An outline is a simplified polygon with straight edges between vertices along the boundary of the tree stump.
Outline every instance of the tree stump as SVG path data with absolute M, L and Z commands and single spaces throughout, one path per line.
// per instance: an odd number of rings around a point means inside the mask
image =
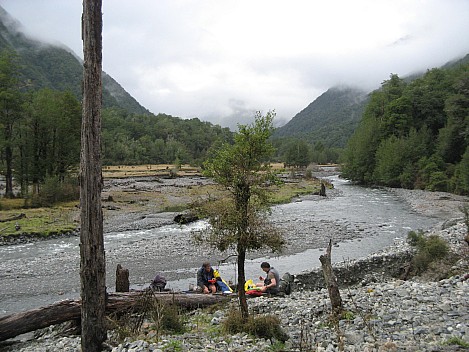
M 321 183 L 321 188 L 319 194 L 321 196 L 325 197 L 326 195 L 326 189 L 324 183 Z
M 321 255 L 319 259 L 322 265 L 323 272 L 330 300 L 331 300 L 332 309 L 334 314 L 340 314 L 342 311 L 342 302 L 338 285 L 337 280 L 332 267 L 331 260 L 331 256 L 332 240 L 330 240 L 328 245 L 327 250 L 325 255 Z
M 116 292 L 129 292 L 129 270 L 124 268 L 119 264 L 117 265 L 116 274 Z

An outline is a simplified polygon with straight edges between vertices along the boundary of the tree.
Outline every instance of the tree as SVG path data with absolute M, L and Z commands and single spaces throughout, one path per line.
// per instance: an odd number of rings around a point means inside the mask
M 43 184 L 46 179 L 52 177 L 62 182 L 71 169 L 78 165 L 80 152 L 80 138 L 81 106 L 77 99 L 69 92 L 60 92 L 46 88 L 30 93 L 29 98 L 24 105 L 24 117 L 22 121 L 17 145 L 18 151 L 16 157 L 15 178 L 22 186 L 23 193 L 27 193 L 27 187 L 32 181 L 34 194 L 39 193 L 40 189 L 39 185 Z
M 286 152 L 285 157 L 285 163 L 290 166 L 299 167 L 305 167 L 309 164 L 310 160 L 311 151 L 309 146 L 304 140 L 296 139 L 291 141 Z
M 204 208 L 212 228 L 207 237 L 198 239 L 207 242 L 213 247 L 223 251 L 234 249 L 237 255 L 238 293 L 241 311 L 243 318 L 248 319 L 248 310 L 244 289 L 245 279 L 245 260 L 247 251 L 268 247 L 274 252 L 279 252 L 284 244 L 280 231 L 267 222 L 263 212 L 267 211 L 267 187 L 269 183 L 273 182 L 277 179 L 271 169 L 268 158 L 273 154 L 273 147 L 268 141 L 273 129 L 272 124 L 275 113 L 270 111 L 264 117 L 258 112 L 255 116 L 255 121 L 250 125 L 239 125 L 239 132 L 234 135 L 234 144 L 224 144 L 205 163 L 205 174 L 211 177 L 228 191 L 230 196 L 215 203 L 206 204 Z
M 101 122 L 102 88 L 102 0 L 83 0 L 82 34 L 84 51 L 83 92 L 83 112 L 81 136 L 80 181 L 81 226 L 80 237 L 80 268 L 82 308 L 81 313 L 81 323 L 82 333 L 81 344 L 82 350 L 88 352 L 101 351 L 103 343 L 107 337 L 105 322 L 106 290 L 105 285 L 105 266 L 103 228 L 103 217 L 101 205 L 102 178 L 101 161 Z
M 5 190 L 5 198 L 11 198 L 14 196 L 13 191 L 13 153 L 15 137 L 15 129 L 21 117 L 22 112 L 21 107 L 22 96 L 20 91 L 19 82 L 19 67 L 17 61 L 17 56 L 13 53 L 9 51 L 3 51 L 0 56 L 0 124 L 3 134 L 2 152 L 5 164 L 5 169 L 4 173 L 6 185 Z

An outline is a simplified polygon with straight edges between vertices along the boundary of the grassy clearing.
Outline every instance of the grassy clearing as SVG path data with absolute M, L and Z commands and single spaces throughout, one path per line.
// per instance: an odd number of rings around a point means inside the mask
M 115 214 L 117 210 L 108 210 L 107 207 L 117 207 L 118 212 L 146 213 L 173 212 L 179 212 L 189 208 L 194 202 L 217 198 L 226 195 L 226 191 L 215 185 L 202 185 L 187 187 L 173 187 L 169 190 L 164 192 L 126 191 L 119 190 L 110 192 L 103 192 L 102 197 L 105 219 L 108 214 Z M 18 220 L 0 222 L 0 236 L 27 234 L 35 234 L 39 236 L 46 236 L 70 232 L 79 227 L 79 201 L 59 205 L 49 208 L 23 208 L 25 203 L 24 199 L 6 199 L 0 198 L 0 220 L 5 220 L 24 213 L 25 217 Z M 115 166 L 102 168 L 104 179 L 142 176 L 165 177 L 169 176 L 169 170 L 174 169 L 175 165 L 143 165 L 139 166 Z M 280 186 L 274 186 L 271 198 L 271 204 L 278 204 L 290 202 L 294 197 L 318 192 L 320 188 L 319 180 L 298 180 L 298 182 L 286 183 Z M 200 169 L 182 164 L 176 175 L 181 176 L 200 175 Z M 272 166 L 277 170 L 281 170 L 282 164 Z M 21 229 L 16 230 L 17 224 Z
M 51 208 L 23 209 L 13 209 L 0 211 L 0 219 L 3 220 L 11 218 L 23 213 L 26 216 L 17 220 L 2 222 L 0 224 L 0 235 L 4 236 L 11 235 L 19 235 L 24 233 L 29 234 L 36 234 L 40 236 L 47 236 L 70 232 L 76 229 L 78 225 L 78 208 L 73 204 L 64 204 Z

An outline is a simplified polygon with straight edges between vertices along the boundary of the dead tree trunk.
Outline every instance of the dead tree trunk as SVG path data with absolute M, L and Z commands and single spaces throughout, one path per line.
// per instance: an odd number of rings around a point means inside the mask
M 116 274 L 116 292 L 129 292 L 129 270 L 124 268 L 119 264 L 117 265 Z
M 324 183 L 321 182 L 321 186 L 319 194 L 321 196 L 326 197 L 326 189 Z
M 81 315 L 81 300 L 65 300 L 45 307 L 40 308 L 14 314 L 0 318 L 0 341 L 2 341 L 32 331 L 68 321 L 75 320 L 79 320 Z M 230 299 L 230 297 L 219 295 L 185 294 L 175 294 L 168 292 L 161 293 L 151 292 L 153 298 L 166 303 L 173 303 L 185 309 L 193 309 L 213 305 Z M 137 311 L 145 309 L 145 292 L 132 292 L 130 293 L 117 293 L 109 294 L 108 301 L 106 307 L 106 313 L 110 313 L 130 309 Z
M 332 268 L 331 259 L 331 254 L 332 240 L 330 240 L 328 245 L 327 250 L 325 255 L 321 255 L 319 259 L 322 265 L 323 272 L 329 296 L 331 301 L 332 309 L 334 314 L 340 314 L 342 310 L 342 302 L 338 285 L 337 280 Z
M 81 136 L 80 191 L 81 221 L 80 248 L 80 259 L 81 297 L 82 301 L 81 310 L 82 333 L 81 346 L 83 351 L 92 352 L 101 351 L 103 343 L 107 337 L 105 322 L 106 292 L 105 283 L 105 266 L 103 228 L 103 217 L 101 205 L 102 178 L 101 161 L 101 123 L 102 87 L 102 0 L 83 0 L 82 34 L 84 57 L 83 68 L 83 110 Z

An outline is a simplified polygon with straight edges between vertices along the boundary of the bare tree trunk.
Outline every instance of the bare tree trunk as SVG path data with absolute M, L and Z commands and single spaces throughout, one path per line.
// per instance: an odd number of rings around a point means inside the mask
M 326 254 L 320 256 L 320 261 L 322 265 L 323 272 L 331 303 L 334 314 L 340 314 L 342 310 L 342 302 L 338 285 L 337 280 L 332 268 L 331 259 L 331 254 L 332 240 L 330 240 L 327 249 Z
M 238 267 L 238 295 L 240 307 L 241 314 L 243 319 L 247 319 L 249 314 L 248 309 L 247 301 L 244 288 L 245 282 L 245 261 L 246 251 L 243 249 L 238 249 L 237 265 Z
M 101 205 L 102 178 L 101 161 L 101 123 L 102 87 L 102 0 L 83 0 L 82 36 L 84 52 L 83 91 L 83 109 L 81 139 L 80 192 L 81 217 L 80 258 L 81 298 L 82 302 L 81 309 L 82 335 L 81 342 L 82 350 L 88 352 L 102 351 L 102 344 L 107 338 L 105 323 L 106 291 L 105 282 L 105 263 L 103 229 L 103 217 Z
M 14 198 L 13 187 L 13 176 L 12 167 L 13 153 L 12 149 L 10 145 L 6 145 L 8 146 L 5 149 L 5 163 L 6 167 L 5 178 L 5 198 Z M 10 137 L 10 141 L 11 143 L 11 139 Z

